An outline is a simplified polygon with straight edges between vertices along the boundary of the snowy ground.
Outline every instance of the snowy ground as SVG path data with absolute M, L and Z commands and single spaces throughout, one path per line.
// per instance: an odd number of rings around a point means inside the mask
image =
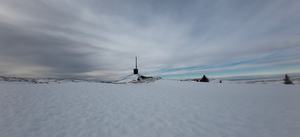
M 165 80 L 160 80 L 153 83 L 131 84 L 115 84 L 93 83 L 82 82 L 78 83 L 73 82 L 57 84 L 58 83 L 40 84 L 19 84 L 14 82 L 0 83 L 0 137 L 37 137 L 46 136 L 53 137 L 57 136 L 78 137 L 88 136 L 103 137 L 116 137 L 120 136 L 129 137 L 192 137 L 207 136 L 216 137 L 220 136 L 225 137 L 299 137 L 300 133 L 300 85 L 266 84 L 203 83 L 197 82 L 188 82 Z
M 283 78 L 274 78 L 270 79 L 266 79 L 250 80 L 245 80 L 235 81 L 235 83 L 239 83 L 254 84 L 283 84 Z M 294 84 L 300 84 L 300 77 L 292 77 L 291 79 Z
M 14 77 L 8 77 L 0 76 L 0 84 L 2 83 L 6 83 L 23 84 L 43 84 L 56 83 L 61 84 L 59 83 L 64 83 L 77 82 L 75 83 L 82 82 L 86 82 L 101 83 L 98 81 L 94 81 L 78 79 L 64 79 L 48 78 L 30 78 Z
M 161 79 L 161 77 L 154 78 L 152 77 L 148 77 L 137 74 L 133 74 L 131 75 L 130 75 L 127 77 L 121 80 L 118 80 L 111 83 L 116 84 L 128 84 L 135 83 L 133 84 L 144 83 L 149 83 L 154 82 Z
M 224 83 L 231 83 L 242 84 L 240 83 L 245 84 L 283 84 L 283 78 L 271 78 L 269 79 L 262 79 L 246 80 L 234 80 L 230 81 L 226 80 L 221 80 L 223 84 Z M 292 77 L 290 78 L 294 84 L 300 84 L 300 77 Z M 219 83 L 220 81 L 220 79 L 210 79 L 210 83 Z M 193 81 L 193 79 L 184 79 L 182 80 L 177 80 L 180 81 Z

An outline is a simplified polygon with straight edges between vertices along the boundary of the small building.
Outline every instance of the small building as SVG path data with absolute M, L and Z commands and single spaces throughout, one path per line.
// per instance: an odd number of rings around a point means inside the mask
M 201 82 L 209 82 L 209 80 L 204 74 L 200 81 Z

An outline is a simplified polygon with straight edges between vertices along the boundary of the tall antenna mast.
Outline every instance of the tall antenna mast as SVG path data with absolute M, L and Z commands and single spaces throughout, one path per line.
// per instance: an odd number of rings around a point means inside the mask
M 134 69 L 133 70 L 133 74 L 138 74 L 137 63 L 137 56 L 135 59 L 136 68 Z
M 136 58 L 136 70 L 137 68 L 137 56 Z

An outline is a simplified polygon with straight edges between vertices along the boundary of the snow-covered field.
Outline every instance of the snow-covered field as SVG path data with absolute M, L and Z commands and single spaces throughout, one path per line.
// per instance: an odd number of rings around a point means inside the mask
M 238 83 L 253 84 L 283 84 L 283 78 L 274 78 L 270 79 L 263 79 L 249 80 L 245 80 L 233 81 L 231 82 Z M 300 77 L 292 77 L 290 78 L 293 83 L 296 84 L 300 84 Z
M 8 77 L 0 76 L 0 84 L 2 83 L 6 83 L 23 84 L 41 84 L 58 83 L 67 83 L 74 82 L 78 83 L 79 82 L 88 82 L 101 83 L 98 81 L 94 81 L 78 79 L 64 79 L 48 78 L 30 78 L 14 77 Z
M 228 137 L 299 137 L 300 133 L 300 85 L 266 84 L 250 84 L 220 83 L 207 83 L 165 80 L 159 80 L 152 83 L 128 84 L 112 84 L 81 82 L 77 83 L 73 82 L 41 84 L 27 84 L 15 82 L 4 82 L 0 83 L 0 137 L 42 137 L 40 136 L 59 137 L 121 137 L 193 137 L 219 137 L 217 136 Z
M 226 80 L 221 80 L 223 84 L 224 83 L 231 83 L 242 84 L 240 83 L 245 84 L 283 84 L 283 78 L 271 78 L 269 79 L 262 79 L 246 80 L 234 80 L 230 81 Z M 300 77 L 292 77 L 290 78 L 294 85 L 295 84 L 300 84 Z M 218 83 L 221 81 L 218 79 L 210 79 L 210 82 L 213 83 Z M 183 79 L 185 80 L 180 80 L 183 81 L 193 81 L 193 79 Z
M 112 82 L 114 84 L 128 84 L 135 83 L 133 84 L 144 83 L 149 83 L 157 81 L 155 80 L 159 80 L 162 78 L 160 77 L 155 78 L 151 77 L 148 77 L 137 74 L 132 74 L 125 78 L 124 79 Z

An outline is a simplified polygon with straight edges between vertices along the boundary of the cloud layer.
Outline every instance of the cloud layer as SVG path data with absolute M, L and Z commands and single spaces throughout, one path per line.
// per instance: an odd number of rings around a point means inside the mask
M 117 0 L 88 0 L 82 1 L 54 0 L 50 1 L 44 0 L 1 0 L 0 5 L 0 60 L 1 64 L 0 75 L 35 77 L 85 78 L 89 79 L 112 80 L 131 74 L 134 66 L 134 57 L 138 56 L 140 73 L 149 75 L 162 76 L 167 75 L 202 74 L 213 72 L 218 72 L 288 66 L 300 64 L 300 2 L 296 0 L 243 1 L 235 0 L 222 1 L 194 0 L 181 1 L 171 0 L 131 0 L 127 1 Z

